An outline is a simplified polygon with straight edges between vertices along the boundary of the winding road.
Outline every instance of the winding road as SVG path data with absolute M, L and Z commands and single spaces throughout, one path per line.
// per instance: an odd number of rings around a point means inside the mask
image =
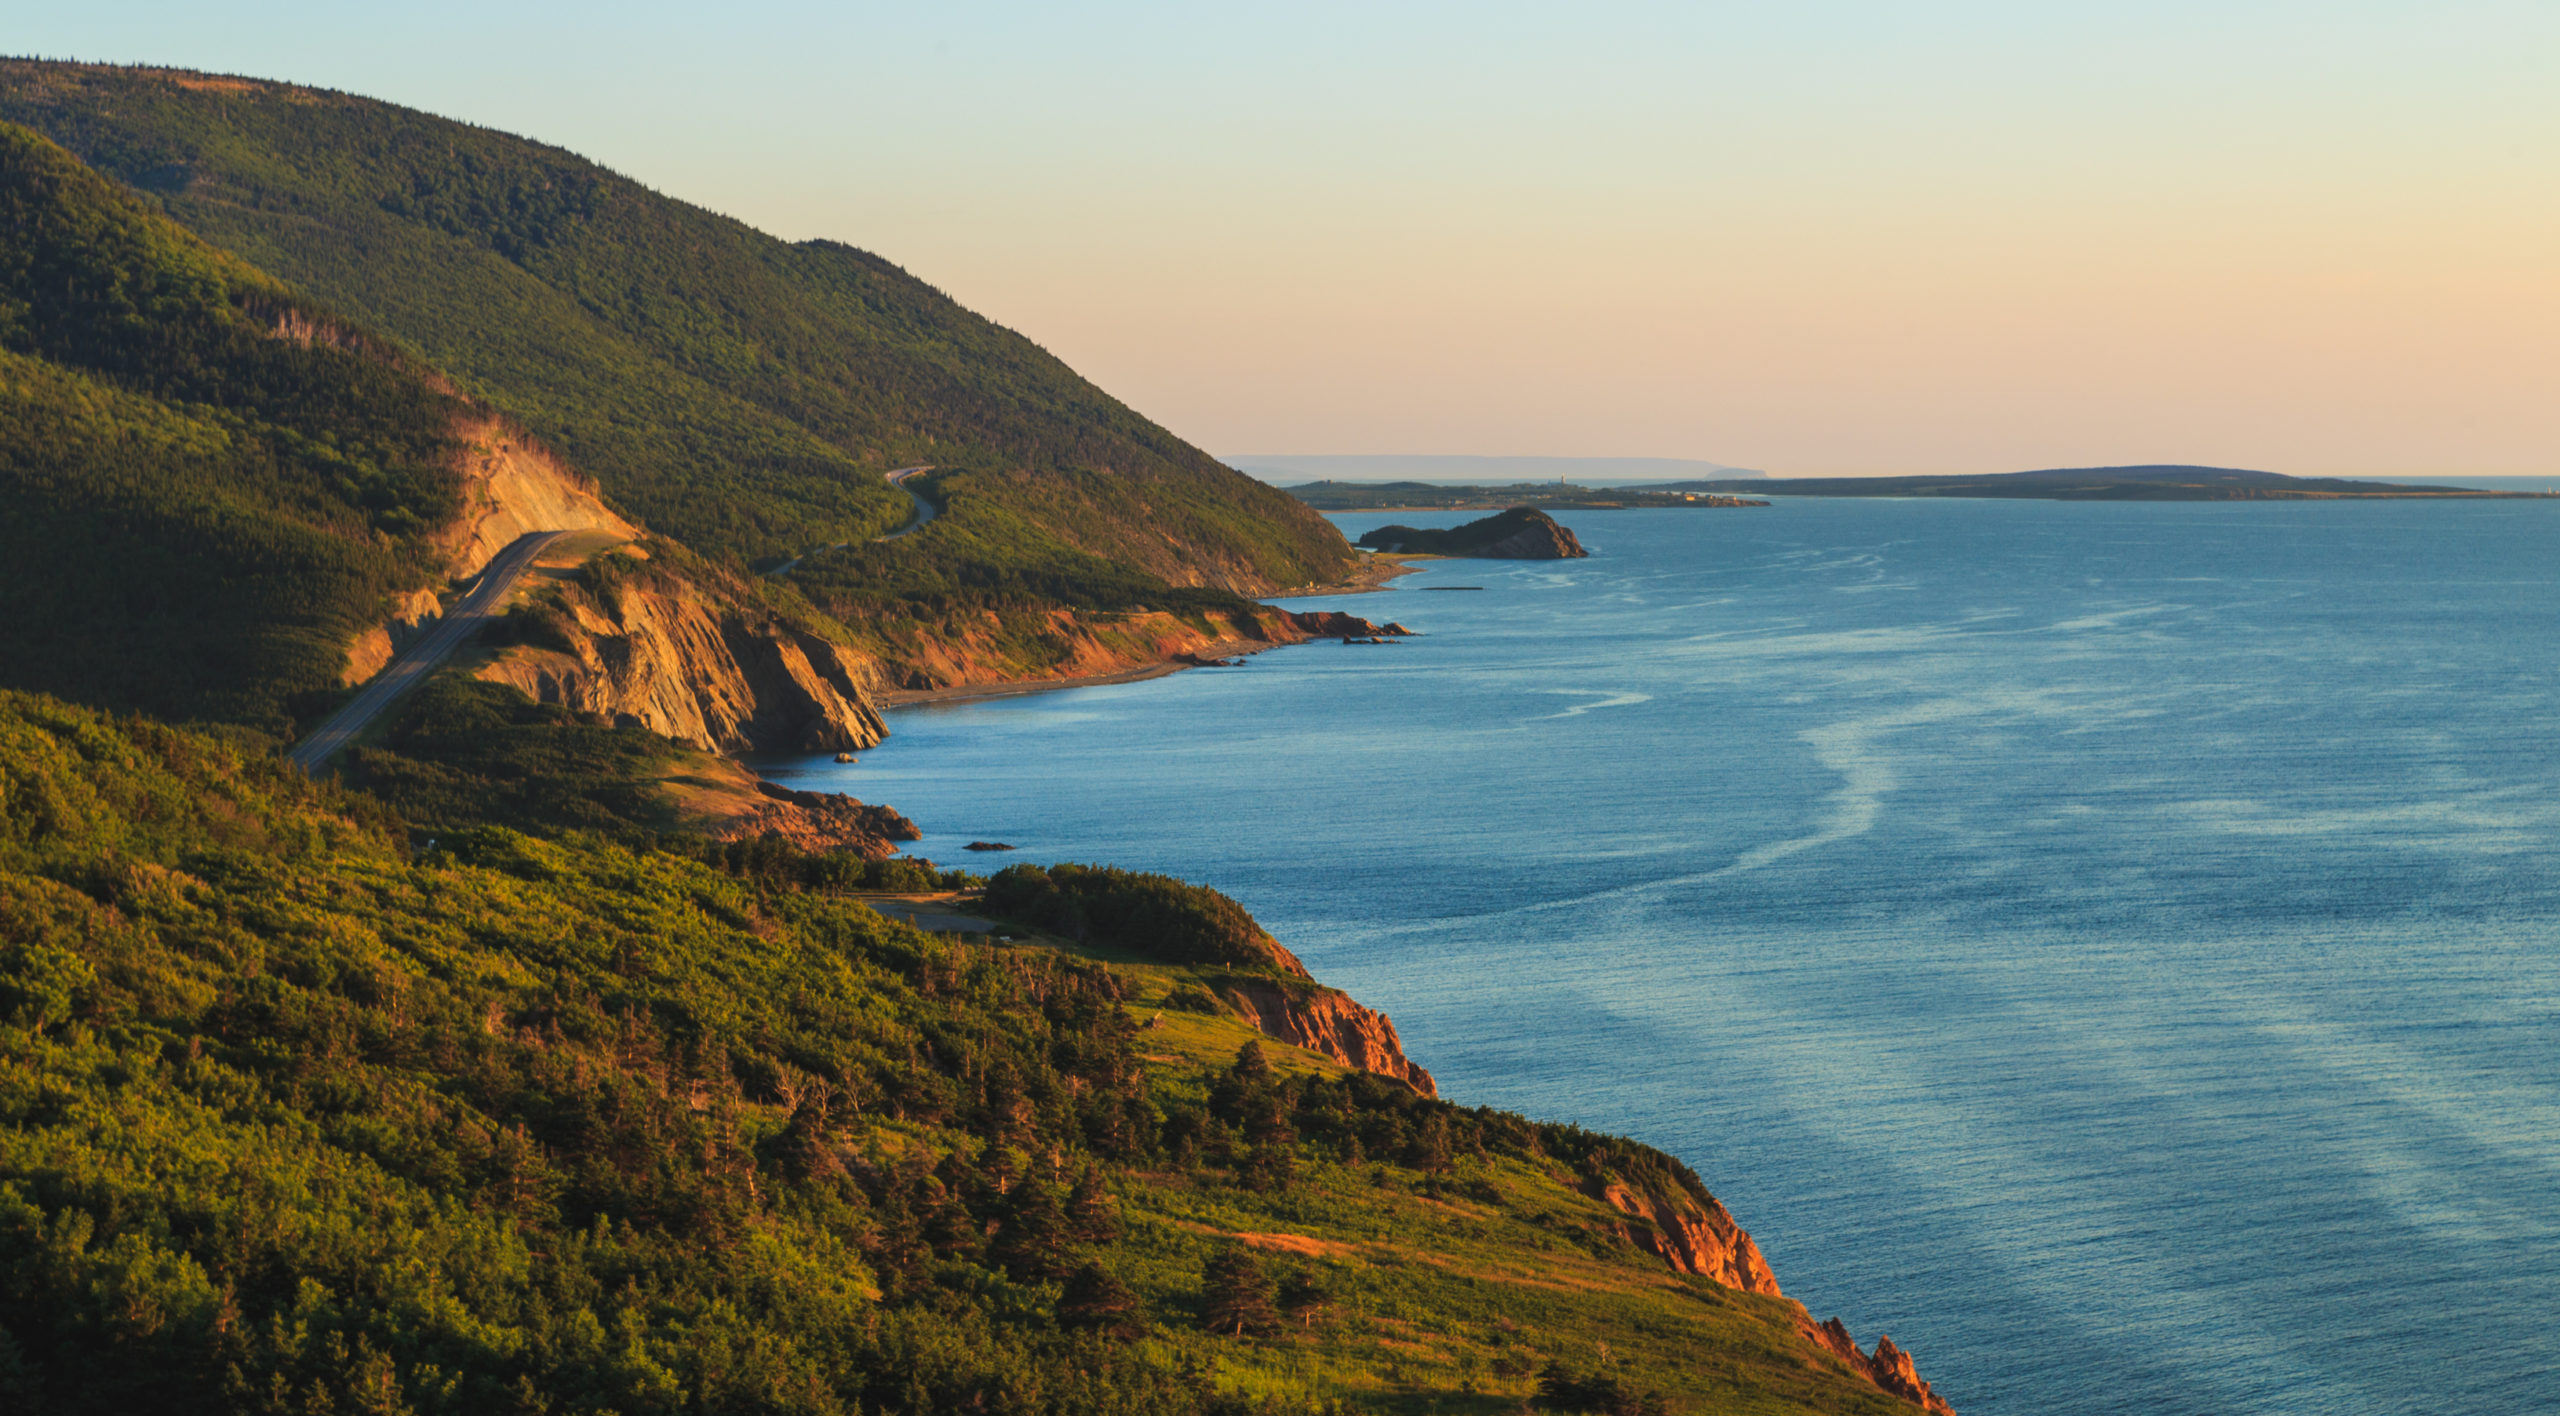
M 542 552 L 571 531 L 550 531 L 525 534 L 503 549 L 482 571 L 477 584 L 423 636 L 372 678 L 356 696 L 286 753 L 287 760 L 315 776 L 329 760 L 382 712 L 403 697 L 492 618 L 522 575 Z
M 906 493 L 914 504 L 915 512 L 913 519 L 900 529 L 876 539 L 883 542 L 901 538 L 920 530 L 935 518 L 936 510 L 919 495 L 905 485 L 910 478 L 935 469 L 930 465 L 921 465 L 889 471 L 885 474 L 889 484 Z
M 896 531 L 873 539 L 875 544 L 902 538 L 920 529 L 935 518 L 935 509 L 903 484 L 911 477 L 934 469 L 931 464 L 891 470 L 885 474 L 890 485 L 906 493 L 915 506 L 914 514 L 909 522 Z M 764 574 L 777 579 L 786 576 L 808 557 L 804 555 L 794 557 Z M 812 555 L 842 550 L 851 543 L 833 543 Z

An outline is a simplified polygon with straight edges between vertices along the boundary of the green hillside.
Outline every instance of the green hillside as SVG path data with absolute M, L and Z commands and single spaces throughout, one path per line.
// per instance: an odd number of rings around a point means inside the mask
M 0 682 L 177 718 L 230 721 L 285 733 L 295 698 L 333 686 L 355 628 L 377 617 L 384 595 L 440 578 L 423 533 L 452 517 L 456 488 L 446 431 L 460 404 L 394 351 L 240 260 L 215 250 L 34 133 L 0 125 L 0 383 L 0 636 Z
M 166 72 L 11 60 L 0 64 L 0 116 L 43 131 L 104 172 L 153 195 L 178 222 L 382 330 L 562 450 L 626 509 L 704 553 L 759 565 L 876 535 L 906 520 L 907 501 L 880 480 L 885 469 L 922 463 L 944 468 L 919 487 L 946 511 L 924 534 L 809 562 L 795 579 L 837 614 L 992 598 L 1126 604 L 1176 584 L 1254 592 L 1334 578 L 1351 560 L 1337 533 L 1290 497 L 1223 466 L 1101 392 L 1031 342 L 976 315 L 880 258 L 829 241 L 787 243 L 650 190 L 555 148 L 373 101 L 309 89 Z
M 786 849 L 715 853 L 730 869 L 586 838 L 471 829 L 415 854 L 375 806 L 199 735 L 0 693 L 0 1408 L 37 1413 L 166 1411 L 1019 1413 L 1512 1412 L 1543 1388 L 1549 1411 L 1908 1412 L 1797 1335 L 1795 1306 L 1678 1275 L 1628 1241 L 1594 1186 L 1702 1196 L 1685 1167 L 1640 1145 L 1438 1102 L 1255 1036 L 1218 1004 L 1223 967 L 1159 962 L 1111 940 L 968 945 L 915 932 L 821 886 Z

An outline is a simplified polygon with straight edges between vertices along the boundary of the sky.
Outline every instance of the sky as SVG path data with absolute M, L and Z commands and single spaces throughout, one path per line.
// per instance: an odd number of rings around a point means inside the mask
M 360 92 L 559 144 L 670 193 L 793 239 L 826 236 L 876 251 L 1050 349 L 1127 402 L 1212 452 L 1691 457 L 1797 475 L 1924 473 L 2179 460 L 2319 475 L 2539 475 L 2560 472 L 2560 4 L 1797 0 L 1784 4 L 970 4 L 341 3 L 0 0 L 0 47 L 48 57 L 180 65 Z

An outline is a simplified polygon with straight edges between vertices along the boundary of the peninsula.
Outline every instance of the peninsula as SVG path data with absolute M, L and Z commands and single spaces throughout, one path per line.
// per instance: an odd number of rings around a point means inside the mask
M 1707 480 L 1668 484 L 1666 489 L 1705 494 L 1750 490 L 1762 495 L 1830 497 L 1948 497 L 2131 501 L 2417 499 L 2533 497 L 2543 494 L 2330 478 L 2302 478 L 2264 471 L 2180 465 L 2138 465 L 1973 475 L 1765 479 L 1745 481 Z
M 1764 499 L 1696 489 L 1689 484 L 1618 487 L 1580 486 L 1560 482 L 1499 485 L 1455 485 L 1407 481 L 1372 483 L 1320 481 L 1286 487 L 1286 492 L 1316 509 L 1326 512 L 1484 509 L 1530 506 L 1552 509 L 1738 508 L 1768 506 Z M 1743 485 L 1766 485 L 1756 479 Z
M 535 142 L 320 88 L 182 71 L 0 60 L 0 1045 L 0 1406 L 69 1416 L 132 1411 L 1007 1413 L 1302 1416 L 1342 1411 L 1944 1413 L 1895 1344 L 1814 1320 L 1691 1166 L 1643 1143 L 1448 1100 L 1384 1017 L 1321 983 L 1236 902 L 1203 885 L 1096 864 L 963 872 L 897 853 L 919 828 L 890 807 L 760 782 L 742 758 L 868 749 L 894 696 L 1038 685 L 1394 626 L 1262 602 L 1364 569 L 1342 534 L 1303 502 L 1237 473 L 886 260 L 829 241 L 784 242 Z M 1524 507 L 1484 544 L 1578 555 L 1571 533 Z

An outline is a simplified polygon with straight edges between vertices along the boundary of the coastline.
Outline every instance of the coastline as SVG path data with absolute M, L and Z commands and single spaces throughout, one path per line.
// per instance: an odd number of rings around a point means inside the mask
M 1168 660 L 1108 674 L 916 690 L 892 690 L 878 695 L 877 702 L 884 711 L 908 707 L 1011 697 L 1043 692 L 1131 683 L 1167 676 L 1199 665 L 1173 660 Z M 1251 653 L 1281 646 L 1258 642 L 1243 650 L 1235 647 L 1248 641 L 1220 641 L 1217 645 L 1205 646 L 1202 652 Z
M 1386 582 L 1402 575 L 1417 573 L 1422 567 L 1406 563 L 1413 560 L 1435 560 L 1441 557 L 1397 553 L 1364 551 L 1352 577 L 1339 582 L 1282 589 L 1257 598 L 1265 602 L 1280 599 L 1312 598 L 1346 594 L 1370 593 L 1386 588 Z
M 882 711 L 918 706 L 987 700 L 1053 691 L 1117 685 L 1151 680 L 1190 669 L 1216 666 L 1196 661 L 1206 658 L 1246 657 L 1312 640 L 1278 642 L 1227 637 L 1187 652 L 1187 657 L 1167 659 L 1104 674 L 881 692 L 875 699 Z M 1443 557 L 1367 552 L 1352 578 L 1335 584 L 1292 588 L 1258 598 L 1258 603 L 1376 592 L 1385 589 L 1388 581 L 1424 568 L 1407 562 L 1439 560 Z

